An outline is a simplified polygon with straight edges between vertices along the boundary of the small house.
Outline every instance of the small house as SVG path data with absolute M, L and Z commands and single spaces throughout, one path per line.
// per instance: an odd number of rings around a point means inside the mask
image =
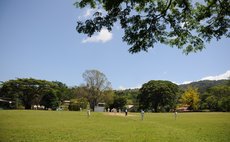
M 97 112 L 104 112 L 105 108 L 105 103 L 99 103 L 94 107 L 94 111 Z

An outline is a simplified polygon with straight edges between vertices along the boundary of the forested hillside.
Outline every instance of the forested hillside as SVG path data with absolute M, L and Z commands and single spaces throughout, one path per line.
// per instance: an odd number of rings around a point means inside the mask
M 196 88 L 198 88 L 198 90 L 200 93 L 204 93 L 208 88 L 219 85 L 224 85 L 229 84 L 229 80 L 201 80 L 203 81 L 191 82 L 193 83 L 179 85 L 179 87 L 183 90 L 185 90 L 189 87 L 187 86 L 192 86 Z
M 215 81 L 205 80 L 203 81 L 193 82 L 189 84 L 180 85 L 181 90 L 185 91 L 190 87 L 197 88 L 198 90 L 200 103 L 199 104 L 199 110 L 203 110 L 218 111 L 230 111 L 230 80 L 221 80 Z

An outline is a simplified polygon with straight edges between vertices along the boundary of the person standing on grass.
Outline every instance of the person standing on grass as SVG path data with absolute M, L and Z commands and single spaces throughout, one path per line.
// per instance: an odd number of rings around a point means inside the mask
M 145 119 L 144 118 L 144 110 L 141 110 L 141 120 Z
M 90 109 L 88 109 L 87 111 L 87 115 L 89 118 L 90 114 Z
M 125 111 L 125 116 L 127 116 L 128 112 L 127 108 Z
M 174 117 L 176 121 L 177 115 L 177 111 L 175 109 L 174 113 Z

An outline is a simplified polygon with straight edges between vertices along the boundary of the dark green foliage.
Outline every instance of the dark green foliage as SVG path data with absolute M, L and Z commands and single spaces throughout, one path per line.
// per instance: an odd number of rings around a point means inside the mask
M 154 47 L 154 44 L 159 43 L 177 47 L 182 50 L 187 54 L 193 52 L 200 51 L 205 48 L 204 43 L 209 41 L 215 37 L 218 41 L 222 36 L 230 37 L 229 29 L 230 25 L 229 15 L 230 17 L 230 2 L 227 0 L 207 0 L 200 2 L 194 2 L 187 0 L 118 0 L 114 1 L 110 0 L 81 0 L 74 4 L 79 8 L 84 8 L 88 5 L 92 8 L 103 8 L 106 14 L 103 15 L 101 11 L 97 10 L 92 18 L 85 21 L 78 21 L 76 29 L 79 33 L 88 34 L 86 35 L 91 36 L 95 33 L 101 31 L 102 28 L 107 28 L 110 32 L 115 23 L 119 22 L 124 32 L 123 41 L 127 42 L 131 47 L 128 52 L 135 53 L 142 51 L 148 51 L 149 48 Z
M 70 98 L 67 99 L 70 99 L 85 98 L 89 97 L 88 96 L 88 91 L 87 87 L 83 86 L 78 86 L 80 87 L 73 87 L 69 88 L 70 92 L 69 90 L 70 94 Z
M 193 82 L 189 84 L 184 85 L 180 85 L 181 90 L 185 90 L 189 87 L 187 86 L 192 86 L 198 89 L 201 101 L 200 102 L 200 110 L 220 111 L 230 111 L 230 89 L 229 80 L 221 80 L 215 81 L 205 80 L 203 81 Z
M 200 102 L 199 106 L 198 111 L 202 110 L 219 111 L 230 111 L 230 89 L 229 80 L 221 80 L 217 81 L 204 81 L 194 82 L 187 85 L 179 85 L 180 89 L 174 84 L 168 81 L 150 81 L 144 84 L 141 89 L 111 90 L 102 89 L 97 97 L 97 101 L 106 103 L 106 107 L 113 108 L 121 109 L 125 107 L 125 105 L 135 105 L 130 111 L 137 111 L 141 109 L 159 111 L 168 111 L 176 107 L 178 98 L 183 94 L 186 89 L 190 86 L 198 88 L 198 92 L 200 97 Z M 84 109 L 92 98 L 89 88 L 86 86 L 81 86 L 77 87 L 69 88 L 64 84 L 58 81 L 52 82 L 43 80 L 39 80 L 31 78 L 21 79 L 11 80 L 4 82 L 0 83 L 0 98 L 7 101 L 6 103 L 2 102 L 0 103 L 1 108 L 22 109 L 31 109 L 31 106 L 36 105 L 43 105 L 47 108 L 56 109 L 60 105 L 63 100 L 72 100 L 69 109 L 72 110 L 79 110 L 80 108 Z M 8 102 L 11 101 L 11 104 Z
M 50 109 L 56 110 L 59 105 L 58 97 L 56 96 L 55 92 L 51 90 L 52 91 L 48 91 L 42 98 L 40 102 L 41 105 L 45 106 L 45 109 L 52 108 Z
M 177 85 L 169 81 L 153 80 L 147 83 L 143 84 L 142 88 L 140 89 L 140 93 L 138 97 L 140 108 L 140 109 L 151 110 L 156 111 L 154 112 L 165 111 L 170 111 L 168 110 L 173 109 L 177 106 L 176 105 L 178 98 L 179 89 Z
M 72 98 L 70 91 L 67 85 L 61 82 L 57 81 L 52 81 L 52 84 L 54 84 L 54 87 L 55 93 L 59 100 L 67 100 Z
M 88 103 L 87 99 L 83 98 L 79 98 L 81 99 L 72 99 L 69 106 L 69 110 L 72 111 L 78 111 L 82 109 L 86 109 L 88 104 Z
M 90 94 L 92 93 L 87 86 L 78 86 L 80 87 L 76 87 L 70 88 L 70 92 L 72 97 L 71 99 L 79 99 L 84 98 L 88 100 L 88 102 L 92 102 L 93 98 L 94 97 Z M 111 104 L 113 101 L 113 96 L 114 98 L 113 94 L 114 95 L 112 90 L 104 90 L 106 91 L 102 91 L 101 90 L 100 95 L 97 96 L 97 101 L 100 102 L 106 103 L 107 106 Z M 93 106 L 92 107 L 93 109 Z
M 124 105 L 133 105 L 133 107 L 128 109 L 130 110 L 128 111 L 134 111 L 134 112 L 138 111 L 139 103 L 137 99 L 137 97 L 139 93 L 139 89 L 127 89 L 125 90 L 115 90 L 115 93 L 116 97 L 124 97 L 126 100 L 126 104 Z M 112 108 L 111 106 L 110 108 Z M 120 108 L 122 108 L 121 106 Z
M 114 99 L 113 103 L 108 107 L 111 109 L 116 108 L 117 110 L 119 109 L 123 110 L 121 109 L 125 109 L 124 108 L 127 103 L 127 98 L 126 100 L 125 96 L 115 96 Z
M 198 88 L 199 93 L 202 94 L 206 92 L 206 90 L 210 88 L 211 87 L 219 85 L 224 85 L 228 83 L 228 80 L 212 80 L 214 81 L 208 80 L 201 80 L 203 81 L 191 82 L 193 83 L 179 85 L 180 89 L 185 90 L 190 86 L 197 88 Z
M 40 105 L 41 103 L 47 107 L 48 108 L 49 107 L 54 108 L 58 106 L 58 102 L 63 98 L 66 92 L 67 88 L 65 85 L 59 82 L 51 82 L 44 80 L 39 80 L 31 78 L 26 78 L 20 79 L 21 78 L 14 80 L 10 80 L 3 83 L 0 94 L 0 97 L 7 98 L 9 98 L 14 101 L 15 107 L 13 108 L 18 108 L 18 106 L 22 105 L 27 109 L 31 109 L 32 105 Z
M 230 86 L 224 85 L 218 85 L 220 86 L 215 86 L 208 89 L 206 93 L 207 94 L 205 99 L 206 107 L 211 110 L 214 111 L 230 111 Z
M 118 96 L 122 96 L 126 98 L 127 100 L 127 104 L 132 105 L 138 104 L 137 103 L 137 97 L 139 93 L 139 89 L 128 89 L 124 90 L 115 90 L 115 94 Z

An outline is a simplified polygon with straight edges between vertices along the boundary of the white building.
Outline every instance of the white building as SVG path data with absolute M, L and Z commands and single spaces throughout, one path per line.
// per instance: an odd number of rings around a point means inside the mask
M 97 106 L 94 107 L 94 112 L 104 112 L 105 108 L 105 103 L 98 103 Z

